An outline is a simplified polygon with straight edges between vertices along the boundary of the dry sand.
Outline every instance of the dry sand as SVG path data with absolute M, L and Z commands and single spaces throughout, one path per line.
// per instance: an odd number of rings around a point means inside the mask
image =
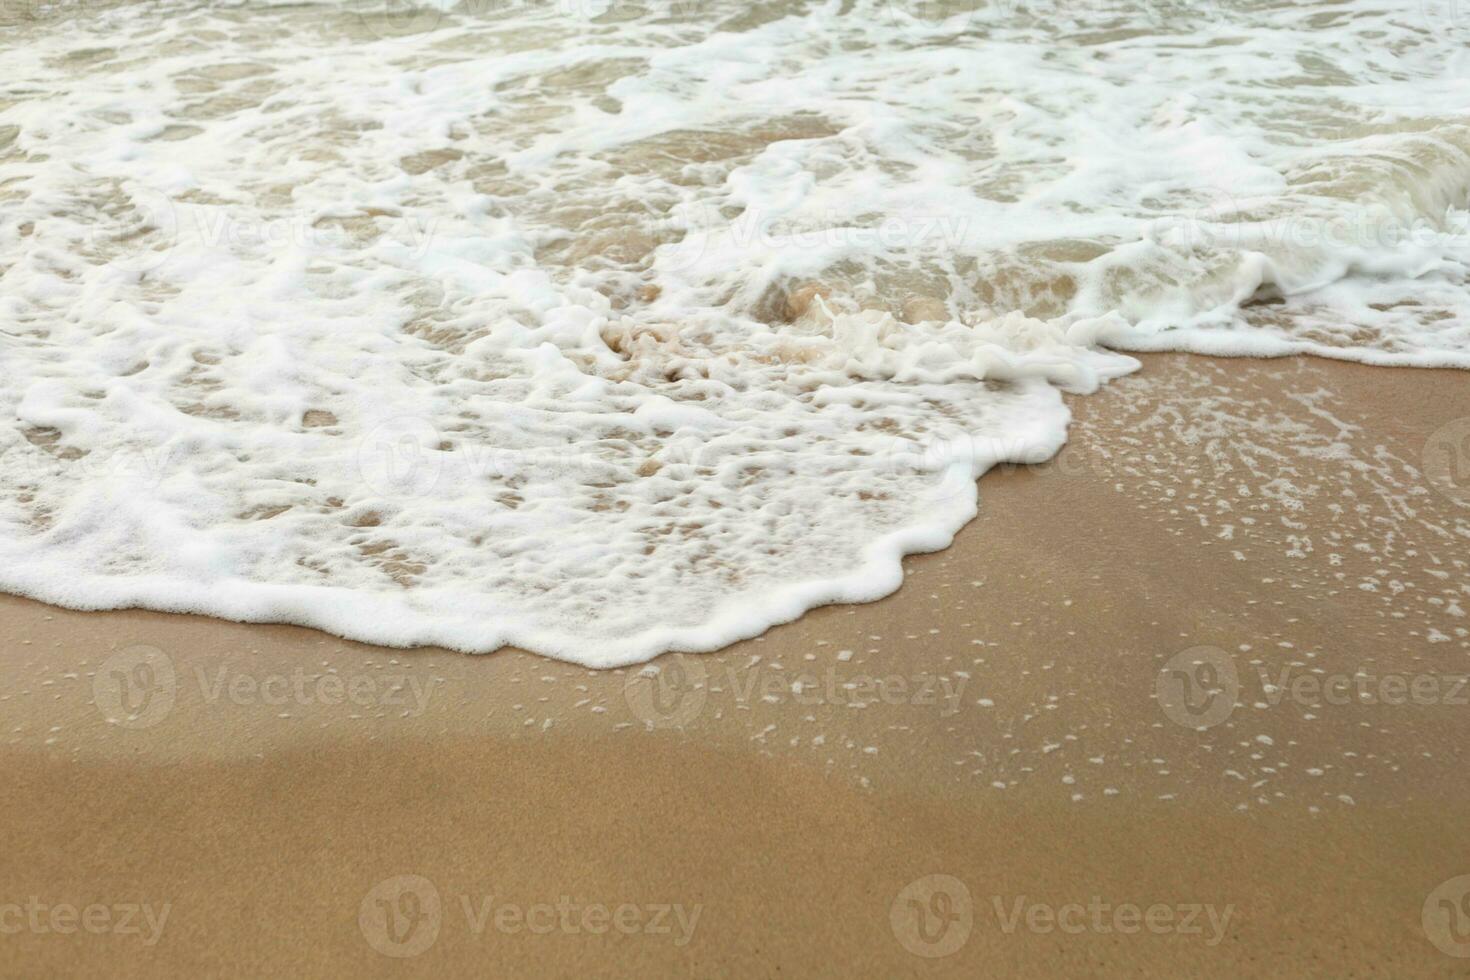
M 1470 691 L 1459 686 L 1470 664 L 1470 447 L 1454 420 L 1470 413 L 1464 374 L 1372 369 L 1317 360 L 1223 361 L 1172 355 L 1147 357 L 1144 372 L 1076 403 L 1072 442 L 1053 465 L 986 475 L 981 515 L 945 553 L 910 558 L 904 589 L 870 606 L 828 608 L 712 656 L 660 658 L 657 679 L 634 670 L 597 673 L 513 651 L 485 657 L 372 648 L 308 630 L 136 612 L 78 613 L 0 597 L 0 762 L 10 781 L 0 835 L 0 970 L 6 975 L 609 975 L 686 972 L 702 975 L 1470 975 L 1470 878 L 1470 772 Z

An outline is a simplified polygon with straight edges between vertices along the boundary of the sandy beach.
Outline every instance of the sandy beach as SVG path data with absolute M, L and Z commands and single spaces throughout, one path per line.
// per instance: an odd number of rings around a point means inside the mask
M 1470 182 L 1470 2 L 1067 3 L 936 0 L 356 0 L 350 3 L 0 1 L 0 598 L 0 766 L 10 779 L 0 830 L 0 977 L 1470 977 Z
M 1455 433 L 1470 405 L 1460 373 L 1382 369 L 1314 359 L 1232 360 L 1148 354 L 1141 373 L 1077 400 L 1069 445 L 1052 464 L 994 471 L 981 480 L 982 512 L 947 551 L 909 558 L 902 591 L 872 605 L 827 607 L 711 656 L 663 656 L 649 668 L 597 672 L 511 650 L 487 656 L 375 648 L 304 629 L 132 611 L 76 613 L 13 597 L 1 598 L 0 749 L 12 789 L 0 836 L 0 964 L 5 975 L 444 975 L 452 971 L 514 976 L 673 971 L 718 975 L 1419 976 L 1470 975 L 1470 937 L 1455 914 L 1470 889 L 1467 776 L 1470 522 Z

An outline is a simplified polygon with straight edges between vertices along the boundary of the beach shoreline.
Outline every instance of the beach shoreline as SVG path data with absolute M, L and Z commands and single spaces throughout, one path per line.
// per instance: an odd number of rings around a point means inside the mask
M 647 668 L 595 671 L 510 650 L 487 656 L 374 648 L 309 630 L 134 611 L 83 613 L 2 597 L 4 757 L 19 803 L 4 825 L 0 904 L 4 972 L 262 972 L 441 974 L 458 968 L 566 976 L 589 968 L 753 972 L 776 964 L 797 975 L 1044 974 L 1339 975 L 1349 963 L 1368 973 L 1461 976 L 1467 963 L 1425 909 L 1438 888 L 1469 871 L 1456 846 L 1470 803 L 1463 749 L 1470 709 L 1459 705 L 1470 646 L 1459 605 L 1470 600 L 1466 503 L 1433 475 L 1436 436 L 1470 410 L 1458 372 L 1376 368 L 1305 358 L 1264 361 L 1145 354 L 1143 371 L 1077 400 L 1068 447 L 1048 465 L 1000 468 L 981 480 L 981 513 L 945 552 L 907 557 L 901 591 L 867 606 L 829 606 L 712 655 L 664 655 Z

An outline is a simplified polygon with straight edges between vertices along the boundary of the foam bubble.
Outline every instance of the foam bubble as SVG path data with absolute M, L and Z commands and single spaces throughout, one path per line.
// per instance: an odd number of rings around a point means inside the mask
M 26 6 L 0 50 L 0 262 L 6 466 L 0 474 L 0 587 L 83 609 L 131 605 L 314 625 L 355 639 L 483 651 L 508 643 L 591 665 L 631 663 L 666 649 L 710 650 L 826 602 L 872 600 L 899 587 L 902 554 L 942 548 L 977 510 L 976 478 L 997 461 L 1041 462 L 1063 445 L 1068 417 L 1060 391 L 1086 392 L 1137 367 L 1119 348 L 1270 354 L 1305 351 L 1374 363 L 1470 366 L 1469 134 L 1456 32 L 1370 5 L 1137 4 L 801 3 L 465 2 L 455 5 L 242 5 Z

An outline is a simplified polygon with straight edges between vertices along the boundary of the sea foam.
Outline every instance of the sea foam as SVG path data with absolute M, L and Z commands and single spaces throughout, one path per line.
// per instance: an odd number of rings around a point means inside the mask
M 1138 366 L 1128 349 L 1262 355 L 1303 352 L 1380 364 L 1470 367 L 1468 23 L 1451 7 L 1346 3 L 1003 3 L 483 0 L 386 12 L 363 4 L 38 6 L 11 20 L 0 54 L 0 349 L 6 371 L 0 495 L 0 588 L 83 609 L 131 606 L 316 626 L 357 640 L 484 651 L 508 644 L 595 666 L 635 663 L 668 649 L 711 650 L 827 602 L 872 600 L 899 588 L 903 554 L 943 548 L 977 510 L 976 477 L 999 461 L 1042 462 L 1065 442 L 1063 391 L 1085 393 Z

